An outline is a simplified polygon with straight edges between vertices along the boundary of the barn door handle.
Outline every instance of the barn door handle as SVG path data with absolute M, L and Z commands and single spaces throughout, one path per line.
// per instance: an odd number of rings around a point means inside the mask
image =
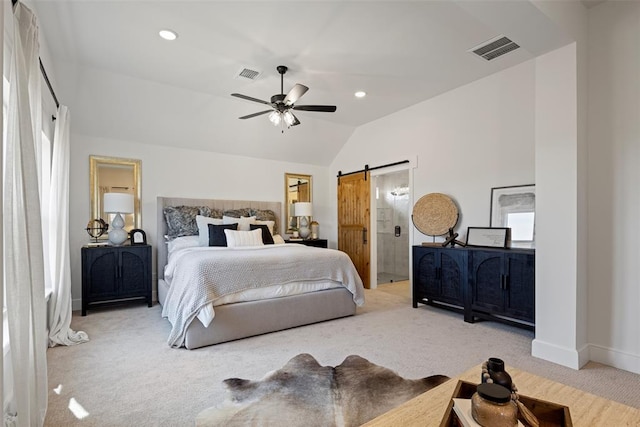
M 363 240 L 363 244 L 367 244 L 367 228 L 365 227 L 364 226 L 362 232 L 363 232 L 362 236 Z

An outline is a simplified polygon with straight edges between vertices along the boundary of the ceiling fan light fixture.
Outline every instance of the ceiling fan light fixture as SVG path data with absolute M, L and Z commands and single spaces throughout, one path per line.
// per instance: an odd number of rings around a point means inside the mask
M 288 110 L 283 113 L 283 115 L 284 121 L 288 127 L 292 126 L 295 121 L 295 119 L 292 113 Z
M 281 122 L 282 118 L 280 113 L 279 112 L 274 110 L 274 111 L 271 112 L 268 117 L 270 121 L 275 125 L 273 126 L 278 126 Z
M 178 36 L 178 35 L 175 31 L 168 29 L 164 29 L 159 31 L 159 36 L 164 39 L 170 41 L 176 40 Z
M 237 93 L 232 93 L 231 96 L 258 103 L 268 105 L 274 111 L 266 110 L 239 117 L 239 119 L 247 119 L 263 115 L 269 113 L 268 117 L 271 123 L 276 126 L 282 125 L 282 133 L 284 133 L 284 127 L 298 126 L 301 123 L 291 110 L 322 112 L 328 112 L 332 113 L 336 111 L 336 105 L 296 105 L 297 101 L 310 89 L 306 86 L 298 83 L 285 95 L 283 87 L 283 77 L 288 68 L 285 66 L 278 66 L 277 70 L 280 75 L 280 93 L 272 96 L 269 101 L 264 100 Z

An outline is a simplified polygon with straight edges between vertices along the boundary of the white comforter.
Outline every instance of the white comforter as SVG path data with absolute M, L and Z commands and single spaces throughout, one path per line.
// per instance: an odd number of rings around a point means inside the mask
M 362 282 L 353 264 L 347 255 L 341 251 L 291 244 L 250 247 L 223 248 L 219 247 L 200 247 L 183 249 L 171 256 L 165 271 L 165 278 L 169 287 L 162 314 L 171 322 L 172 328 L 168 341 L 171 346 L 178 347 L 183 345 L 186 328 L 204 307 L 211 307 L 215 301 L 239 293 L 261 288 L 291 283 L 308 282 L 321 282 L 324 286 L 329 281 L 338 283 L 350 290 L 357 305 L 364 304 L 364 294 Z

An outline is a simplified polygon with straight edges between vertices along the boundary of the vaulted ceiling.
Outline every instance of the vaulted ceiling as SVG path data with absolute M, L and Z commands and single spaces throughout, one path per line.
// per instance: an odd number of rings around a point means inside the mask
M 42 42 L 51 56 L 45 66 L 52 69 L 60 102 L 70 107 L 74 134 L 204 150 L 262 158 L 325 165 L 329 164 L 357 127 L 493 73 L 515 65 L 568 43 L 570 39 L 532 2 L 524 0 L 494 1 L 238 1 L 166 1 L 35 0 L 29 3 L 39 16 Z M 272 126 L 266 115 L 240 121 L 238 117 L 264 110 L 264 105 L 232 97 L 234 92 L 265 100 L 281 91 L 277 65 L 290 67 L 284 78 L 284 93 L 299 82 L 311 88 L 297 104 L 328 104 L 338 106 L 335 113 L 297 111 L 301 124 L 289 129 Z M 522 47 L 490 62 L 468 51 L 499 35 L 505 35 Z M 255 81 L 236 76 L 243 67 L 261 72 Z M 167 28 L 179 33 L 175 42 L 159 38 L 158 31 Z M 362 99 L 353 96 L 360 89 L 368 94 Z

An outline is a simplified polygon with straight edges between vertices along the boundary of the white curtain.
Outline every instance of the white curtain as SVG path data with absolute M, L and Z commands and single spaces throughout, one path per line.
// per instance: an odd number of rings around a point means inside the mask
M 3 204 L 4 264 L 7 316 L 13 371 L 13 397 L 16 414 L 13 423 L 17 426 L 43 426 L 47 403 L 46 326 L 46 305 L 45 301 L 42 230 L 38 181 L 37 152 L 41 142 L 41 100 L 37 19 L 31 10 L 19 2 L 14 7 L 14 32 L 10 71 L 10 93 L 8 111 Z
M 69 129 L 69 112 L 67 107 L 61 105 L 58 109 L 53 142 L 53 146 L 49 211 L 47 228 L 49 232 L 48 246 L 45 250 L 44 258 L 49 260 L 50 283 L 52 288 L 52 292 L 49 303 L 48 319 L 49 333 L 49 346 L 62 345 L 72 345 L 89 341 L 87 334 L 81 331 L 76 332 L 70 329 L 72 314 L 71 277 L 69 243 L 69 174 L 70 152 Z

